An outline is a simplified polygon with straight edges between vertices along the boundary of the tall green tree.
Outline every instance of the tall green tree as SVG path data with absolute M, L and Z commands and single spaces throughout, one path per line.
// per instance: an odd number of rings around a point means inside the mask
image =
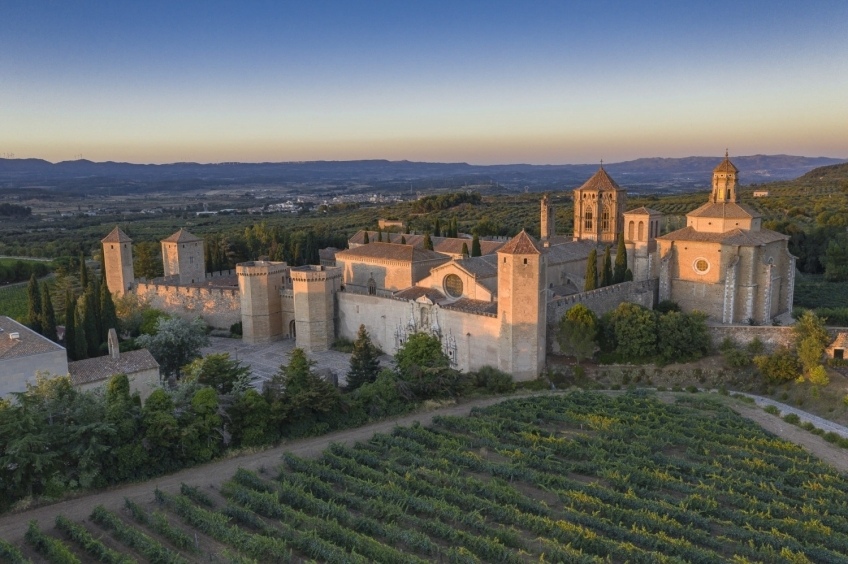
M 135 256 L 133 261 L 135 274 L 138 277 L 150 280 L 162 276 L 164 272 L 163 267 L 161 254 L 155 242 L 140 242 L 135 244 L 133 249 Z M 215 270 L 219 270 L 217 256 L 211 252 L 212 245 L 206 245 L 207 265 L 216 266 Z
M 377 242 L 383 242 L 383 235 L 382 228 L 378 227 L 377 234 Z
M 47 282 L 43 282 L 40 288 L 42 312 L 42 334 L 47 338 L 55 342 L 58 341 L 56 326 L 56 316 Z
M 34 273 L 32 274 L 28 283 L 27 292 L 28 303 L 27 324 L 34 332 L 42 333 L 42 311 L 41 294 L 38 282 Z
M 435 249 L 434 248 L 433 243 L 429 232 L 428 231 L 425 235 L 424 239 L 423 244 L 424 249 L 431 250 Z
M 481 256 L 482 254 L 480 242 L 478 234 L 474 233 L 472 240 L 471 255 L 473 257 Z
M 832 239 L 828 243 L 824 258 L 825 272 L 825 280 L 835 282 L 848 280 L 848 237 L 843 233 Z
M 80 286 L 84 292 L 89 283 L 89 273 L 88 269 L 86 265 L 85 256 L 83 253 L 80 253 L 79 259 L 80 263 Z
M 612 276 L 613 278 L 610 248 L 611 247 L 607 246 L 604 253 L 603 260 L 603 265 L 601 273 L 600 282 L 600 287 L 608 286 L 612 284 Z
M 229 353 L 212 353 L 202 358 L 196 359 L 186 366 L 183 377 L 187 379 L 191 378 L 203 385 L 210 386 L 222 395 L 230 394 L 235 389 L 244 390 L 249 386 L 251 374 L 249 366 L 243 365 L 240 361 L 230 358 Z
M 368 244 L 370 243 L 369 234 L 367 230 L 364 233 L 363 242 L 364 244 Z
M 809 375 L 816 368 L 821 365 L 821 359 L 825 349 L 829 342 L 830 338 L 825 326 L 825 320 L 817 315 L 812 311 L 806 310 L 796 321 L 793 330 L 798 357 L 802 364 L 805 374 Z
M 200 357 L 200 350 L 210 342 L 206 332 L 206 324 L 198 317 L 190 321 L 178 317 L 158 319 L 156 333 L 152 335 L 142 334 L 136 340 L 136 344 L 143 348 L 147 348 L 160 365 L 160 370 L 164 376 L 172 376 L 179 379 L 181 375 L 181 368 L 196 358 Z
M 350 360 L 350 368 L 347 374 L 347 384 L 346 389 L 351 392 L 364 384 L 374 382 L 380 370 L 380 363 L 378 359 L 378 351 L 371 341 L 364 324 L 359 328 Z
M 441 342 L 438 337 L 422 333 L 415 333 L 408 338 L 406 342 L 395 354 L 396 367 L 400 379 L 408 383 L 415 395 L 420 399 L 455 397 L 461 393 L 468 384 L 468 379 L 458 371 L 450 367 L 450 358 L 443 352 Z
M 439 237 L 442 235 L 441 227 L 441 223 L 439 218 L 435 218 L 434 229 L 434 236 Z
M 69 360 L 81 360 L 77 357 L 76 350 L 76 299 L 71 288 L 67 290 L 65 301 L 65 325 L 64 344 Z
M 109 329 L 114 328 L 120 335 L 120 330 L 115 305 L 112 295 L 104 279 L 100 285 L 100 291 L 99 300 L 100 308 L 101 342 L 106 342 L 108 339 L 108 333 Z
M 557 339 L 561 352 L 575 357 L 578 364 L 584 359 L 591 358 L 595 350 L 598 330 L 598 320 L 596 315 L 588 308 L 582 304 L 576 304 L 569 309 L 560 321 L 557 334 Z
M 627 252 L 624 239 L 624 234 L 620 233 L 618 238 L 615 263 L 614 265 L 613 280 L 613 284 L 616 284 L 624 282 L 626 277 L 627 265 Z
M 597 257 L 597 253 L 596 249 L 592 249 L 588 257 L 587 262 L 584 286 L 583 290 L 588 291 L 596 289 L 598 285 Z
M 461 253 L 462 253 L 463 258 L 467 258 L 469 255 L 469 250 L 467 244 L 468 243 L 463 242 Z
M 82 332 L 85 336 L 86 350 L 87 357 L 98 357 L 101 340 L 100 339 L 100 333 L 97 327 L 96 311 L 93 304 L 95 303 L 93 284 L 89 284 L 84 293 L 78 300 L 78 309 L 77 314 L 82 328 Z
M 340 405 L 340 395 L 333 385 L 313 372 L 314 362 L 308 359 L 303 349 L 296 348 L 290 353 L 288 365 L 282 365 L 277 373 L 272 379 L 271 385 L 268 389 L 272 403 L 272 409 L 278 421 L 291 423 L 303 419 L 309 419 L 332 412 Z

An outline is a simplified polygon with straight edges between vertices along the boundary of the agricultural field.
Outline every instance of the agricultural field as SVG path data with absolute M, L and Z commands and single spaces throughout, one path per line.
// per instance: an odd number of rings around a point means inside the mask
M 28 309 L 27 287 L 26 284 L 18 284 L 2 287 L 0 287 L 0 314 L 18 320 L 22 320 L 26 316 Z
M 713 399 L 688 395 L 668 404 L 648 394 L 631 393 L 615 397 L 583 392 L 510 400 L 463 417 L 437 417 L 431 427 L 401 427 L 351 448 L 333 444 L 316 461 L 286 454 L 280 471 L 239 471 L 219 489 L 200 490 L 184 485 L 179 493 L 151 492 L 149 503 L 128 502 L 120 512 L 97 508 L 84 523 L 58 517 L 54 523 L 31 524 L 24 543 L 0 543 L 0 557 L 13 561 L 49 559 L 53 561 L 156 562 L 485 562 L 848 562 L 848 479 L 795 445 L 776 438 Z

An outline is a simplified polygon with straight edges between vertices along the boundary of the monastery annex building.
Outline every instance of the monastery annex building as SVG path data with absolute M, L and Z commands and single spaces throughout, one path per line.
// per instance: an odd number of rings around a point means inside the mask
M 264 343 L 289 338 L 308 352 L 327 350 L 338 337 L 353 339 L 363 323 L 377 346 L 391 355 L 416 331 L 437 335 L 454 367 L 467 371 L 491 364 L 521 380 L 535 379 L 544 368 L 546 353 L 554 347 L 554 328 L 567 309 L 580 302 L 601 314 L 628 300 L 651 308 L 658 300 L 673 299 L 685 311 L 700 310 L 716 323 L 765 323 L 792 310 L 795 258 L 788 252 L 786 236 L 761 227 L 761 215 L 737 200 L 738 171 L 727 157 L 714 169 L 710 201 L 688 214 L 686 227 L 661 236 L 662 213 L 644 207 L 626 211 L 626 193 L 602 167 L 574 193 L 574 232 L 571 236 L 556 235 L 553 206 L 547 196 L 541 199 L 540 241 L 523 231 L 509 240 L 481 241 L 482 257 L 463 256 L 463 238 L 432 238 L 433 250 L 426 250 L 421 236 L 388 234 L 386 242 L 376 242 L 376 233 L 359 232 L 350 239 L 348 250 L 321 252 L 321 265 L 290 267 L 285 262 L 255 261 L 238 264 L 234 271 L 205 274 L 203 240 L 182 229 L 162 242 L 165 278 L 150 281 L 134 279 L 131 240 L 117 226 L 102 242 L 108 288 L 115 293 L 135 292 L 154 307 L 185 316 L 201 316 L 213 327 L 227 327 L 241 320 L 245 342 Z M 614 245 L 623 233 L 633 280 L 583 293 L 586 263 L 591 251 Z

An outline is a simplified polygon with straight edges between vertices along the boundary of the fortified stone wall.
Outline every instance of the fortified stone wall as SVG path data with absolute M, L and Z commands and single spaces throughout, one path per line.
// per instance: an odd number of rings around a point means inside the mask
M 725 338 L 729 338 L 739 345 L 743 347 L 757 338 L 764 344 L 766 352 L 771 352 L 779 346 L 792 346 L 794 341 L 793 326 L 760 326 L 738 325 L 712 325 L 708 327 L 714 346 L 718 346 Z M 838 333 L 848 331 L 848 329 L 839 327 L 827 327 L 827 331 L 834 339 Z
M 201 288 L 184 286 L 164 285 L 152 283 L 138 283 L 136 289 L 139 299 L 146 301 L 153 307 L 181 317 L 190 319 L 199 316 L 209 325 L 214 328 L 227 329 L 233 324 L 241 321 L 241 303 L 238 289 L 212 288 Z
M 557 325 L 568 309 L 579 303 L 589 308 L 599 317 L 605 313 L 614 309 L 624 301 L 638 304 L 648 308 L 653 308 L 656 302 L 658 282 L 655 278 L 650 280 L 626 282 L 568 296 L 560 297 L 547 303 L 547 352 L 558 352 L 559 348 L 556 339 L 556 333 Z
M 486 365 L 497 366 L 499 354 L 499 340 L 500 322 L 494 314 L 472 314 L 420 302 L 343 291 L 338 293 L 338 311 L 337 328 L 339 337 L 355 340 L 360 324 L 365 325 L 374 344 L 388 354 L 395 354 L 400 340 L 417 331 L 433 334 L 437 329 L 442 337 L 443 346 L 458 368 L 465 371 L 474 370 Z

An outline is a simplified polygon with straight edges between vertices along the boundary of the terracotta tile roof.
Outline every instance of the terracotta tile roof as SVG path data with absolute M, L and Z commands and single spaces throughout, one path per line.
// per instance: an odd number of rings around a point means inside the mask
M 501 247 L 498 251 L 499 254 L 509 254 L 513 255 L 532 254 L 542 254 L 542 250 L 538 243 L 523 230 L 508 242 Z
M 602 166 L 596 173 L 581 186 L 577 190 L 583 190 L 587 189 L 591 190 L 608 191 L 620 191 L 622 189 L 608 174 Z
M 158 369 L 159 365 L 147 349 L 123 352 L 115 360 L 110 355 L 71 362 L 68 365 L 71 382 L 74 386 L 98 381 L 109 378 L 117 374 L 125 374 L 130 375 L 147 370 Z
M 483 259 L 483 257 L 470 257 L 472 258 L 456 259 L 454 262 L 470 274 L 478 278 L 488 278 L 497 276 L 497 266 L 488 260 Z
M 328 247 L 323 249 L 319 249 L 318 253 L 320 259 L 325 260 L 334 260 L 337 252 L 339 252 L 339 249 L 332 247 Z
M 132 242 L 131 238 L 124 233 L 120 228 L 116 226 L 108 235 L 101 240 L 102 243 L 127 243 Z
M 394 293 L 394 297 L 411 300 L 416 300 L 423 296 L 425 296 L 431 301 L 435 303 L 445 300 L 446 297 L 436 289 L 418 286 L 413 286 Z
M 745 219 L 762 217 L 761 214 L 748 206 L 730 202 L 732 203 L 707 203 L 687 214 L 687 217 L 727 218 L 728 219 Z
M 642 215 L 663 215 L 663 213 L 659 211 L 648 208 L 643 206 L 635 209 L 624 212 L 625 214 Z
M 412 262 L 418 262 L 433 261 L 441 259 L 446 260 L 450 259 L 446 255 L 432 251 L 421 249 L 408 245 L 374 242 L 351 249 L 344 250 L 336 253 L 336 260 L 363 259 L 379 259 Z
M 713 242 L 731 245 L 748 246 L 757 246 L 781 240 L 788 240 L 787 236 L 767 229 L 756 231 L 748 231 L 740 229 L 735 229 L 722 233 L 712 233 L 696 231 L 693 227 L 686 227 L 656 238 L 659 240 L 703 242 Z
M 474 300 L 466 298 L 462 298 L 452 303 L 441 304 L 442 308 L 456 310 L 468 313 L 477 314 L 497 314 L 497 301 L 492 301 Z
M 5 316 L 0 316 L 0 360 L 5 360 L 41 354 L 53 351 L 64 351 L 64 348 L 14 320 Z M 18 338 L 12 340 L 11 336 L 14 333 L 18 333 Z
M 739 173 L 738 169 L 732 163 L 729 159 L 726 153 L 725 159 L 714 169 L 714 173 L 724 172 Z
M 473 239 L 438 237 L 430 236 L 435 251 L 455 255 L 461 255 L 463 242 L 467 245 L 470 253 Z M 406 244 L 423 249 L 425 236 L 420 234 L 404 234 L 383 232 L 383 242 L 388 242 L 400 244 L 402 237 Z M 378 232 L 361 230 L 349 238 L 349 244 L 358 245 L 364 244 L 364 234 L 368 233 L 370 243 L 378 242 Z M 505 243 L 503 242 L 480 239 L 481 253 L 484 255 L 493 253 Z
M 202 239 L 192 234 L 184 229 L 180 229 L 175 233 L 160 242 L 186 243 L 191 242 L 202 241 Z
M 848 349 L 848 333 L 844 332 L 840 332 L 832 343 L 829 345 L 828 350 L 839 349 Z
M 568 241 L 564 243 L 553 245 L 547 248 L 548 264 L 552 265 L 575 261 L 586 260 L 593 249 L 598 249 L 594 241 L 582 240 L 580 241 Z

